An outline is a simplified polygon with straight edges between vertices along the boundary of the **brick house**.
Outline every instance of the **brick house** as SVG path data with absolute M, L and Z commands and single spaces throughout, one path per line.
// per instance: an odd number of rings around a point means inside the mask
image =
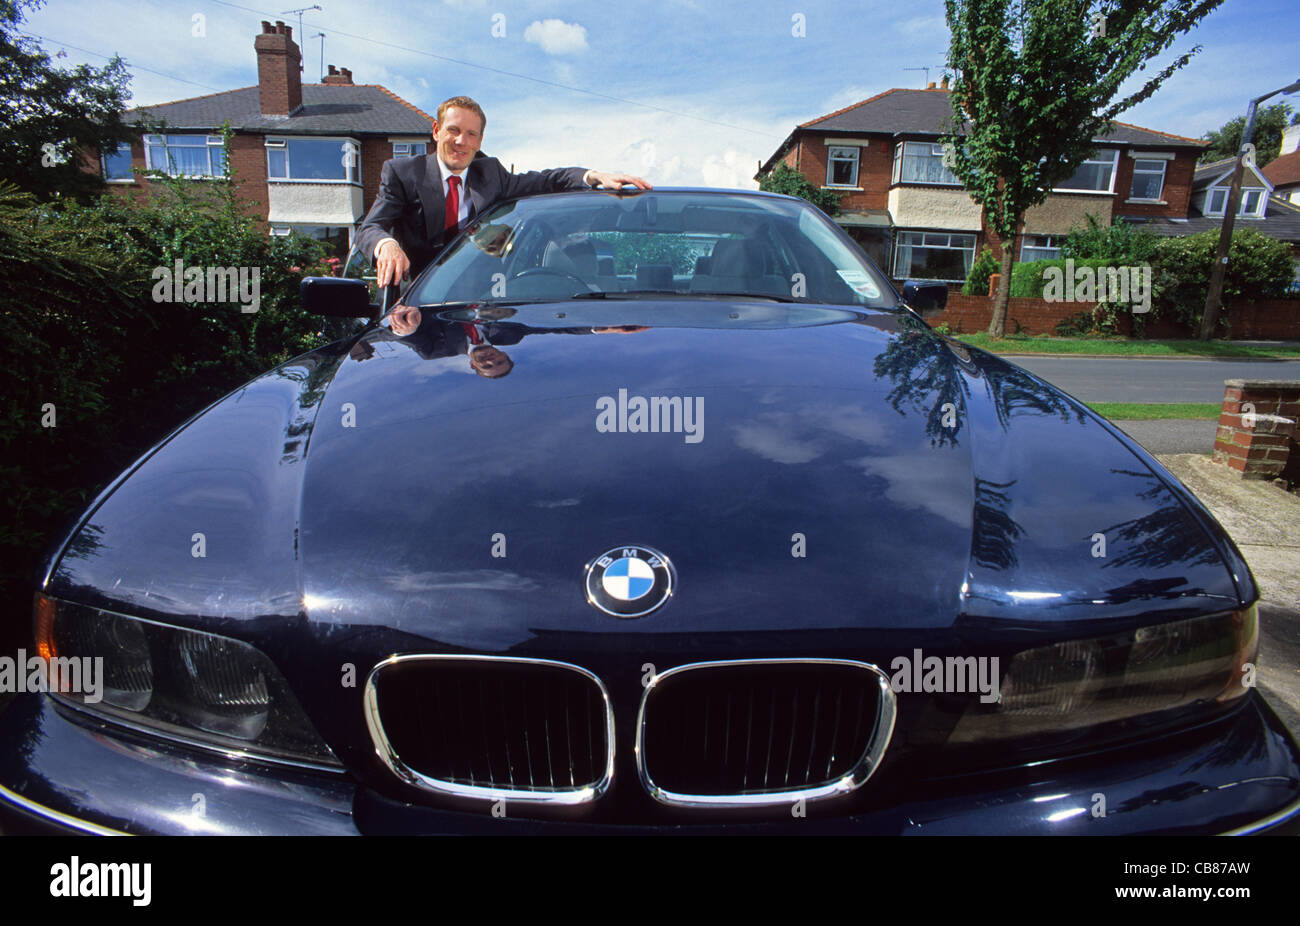
M 286 24 L 265 22 L 254 43 L 258 66 L 258 85 L 128 111 L 123 119 L 132 124 L 147 118 L 166 121 L 166 134 L 143 134 L 111 155 L 90 158 L 89 169 L 100 169 L 111 189 L 126 196 L 151 195 L 151 182 L 132 173 L 132 168 L 165 170 L 170 175 L 197 178 L 221 177 L 225 154 L 217 130 L 228 119 L 233 131 L 231 156 L 241 196 L 254 204 L 251 212 L 265 223 L 270 234 L 288 234 L 294 229 L 330 243 L 332 254 L 345 256 L 355 229 L 377 195 L 383 161 L 396 157 L 425 155 L 435 118 L 378 85 L 354 85 L 351 72 L 331 65 L 321 84 L 302 84 L 300 51 Z
M 797 126 L 755 175 L 757 180 L 784 162 L 820 188 L 841 192 L 841 214 L 834 218 L 896 282 L 917 278 L 962 283 L 981 247 L 988 246 L 1000 257 L 1001 245 L 982 220 L 982 211 L 944 164 L 940 139 L 953 117 L 946 77 L 941 86 L 921 90 L 893 89 Z M 1090 214 L 1107 225 L 1120 216 L 1144 223 L 1186 219 L 1191 208 L 1197 158 L 1207 142 L 1117 122 L 1109 135 L 1096 139 L 1097 152 L 1043 202 L 1026 213 L 1017 256 L 1020 261 L 1058 257 L 1064 236 Z

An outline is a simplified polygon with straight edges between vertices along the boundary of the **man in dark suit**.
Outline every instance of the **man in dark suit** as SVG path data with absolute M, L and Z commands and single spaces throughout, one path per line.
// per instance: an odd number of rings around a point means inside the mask
M 624 183 L 650 190 L 650 184 L 640 178 L 624 174 L 602 172 L 575 167 L 511 174 L 498 160 L 481 154 L 480 150 L 486 119 L 481 107 L 469 97 L 455 97 L 440 104 L 433 127 L 436 155 L 388 160 L 383 166 L 378 196 L 358 232 L 356 245 L 377 266 L 377 282 L 380 287 L 399 283 L 404 276 L 418 274 L 457 233 L 466 222 L 500 199 L 539 193 L 592 188 L 619 189 Z

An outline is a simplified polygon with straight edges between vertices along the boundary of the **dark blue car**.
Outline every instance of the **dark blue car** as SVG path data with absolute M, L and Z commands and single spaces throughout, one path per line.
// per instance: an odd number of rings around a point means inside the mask
M 921 318 L 944 303 L 943 286 L 909 284 L 902 295 L 824 214 L 798 199 L 743 191 L 557 193 L 503 204 L 482 216 L 407 289 L 398 308 L 354 336 L 295 359 L 236 390 L 166 438 L 99 496 L 49 559 L 35 601 L 36 646 L 66 690 L 19 694 L 0 715 L 0 797 L 5 827 L 132 833 L 339 834 L 602 832 L 1211 834 L 1293 829 L 1300 811 L 1300 750 L 1253 685 L 1259 638 L 1256 585 L 1238 549 L 1201 504 L 1145 451 L 1077 401 L 1010 363 L 935 334 Z M 320 314 L 364 316 L 371 312 L 364 282 L 317 278 L 304 283 L 304 303 Z

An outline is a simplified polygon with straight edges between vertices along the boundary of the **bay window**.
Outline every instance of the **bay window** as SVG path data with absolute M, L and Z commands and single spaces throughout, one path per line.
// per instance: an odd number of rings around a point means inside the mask
M 166 134 L 168 135 L 144 135 L 147 169 L 161 171 L 172 177 L 224 177 L 225 156 L 222 136 Z
M 357 183 L 359 175 L 360 146 L 353 140 L 344 138 L 297 138 L 267 137 L 265 144 L 268 156 L 268 178 L 272 180 Z
M 944 162 L 945 148 L 941 144 L 908 141 L 899 144 L 895 149 L 893 182 L 938 184 L 960 186 L 961 182 L 948 168 Z
M 965 281 L 973 260 L 976 235 L 927 232 L 899 232 L 896 240 L 893 279 L 914 279 L 957 282 Z
M 1119 153 L 1118 148 L 1108 151 L 1103 151 L 1081 163 L 1073 175 L 1053 188 L 1053 192 L 1098 192 L 1109 193 L 1113 192 L 1113 185 Z

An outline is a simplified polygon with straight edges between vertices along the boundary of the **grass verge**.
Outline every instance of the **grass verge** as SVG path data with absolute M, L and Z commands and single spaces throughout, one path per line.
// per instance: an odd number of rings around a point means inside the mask
M 1212 403 L 1133 403 L 1093 402 L 1086 404 L 1100 415 L 1112 420 L 1139 420 L 1180 419 L 1217 420 L 1220 414 L 1220 405 Z

